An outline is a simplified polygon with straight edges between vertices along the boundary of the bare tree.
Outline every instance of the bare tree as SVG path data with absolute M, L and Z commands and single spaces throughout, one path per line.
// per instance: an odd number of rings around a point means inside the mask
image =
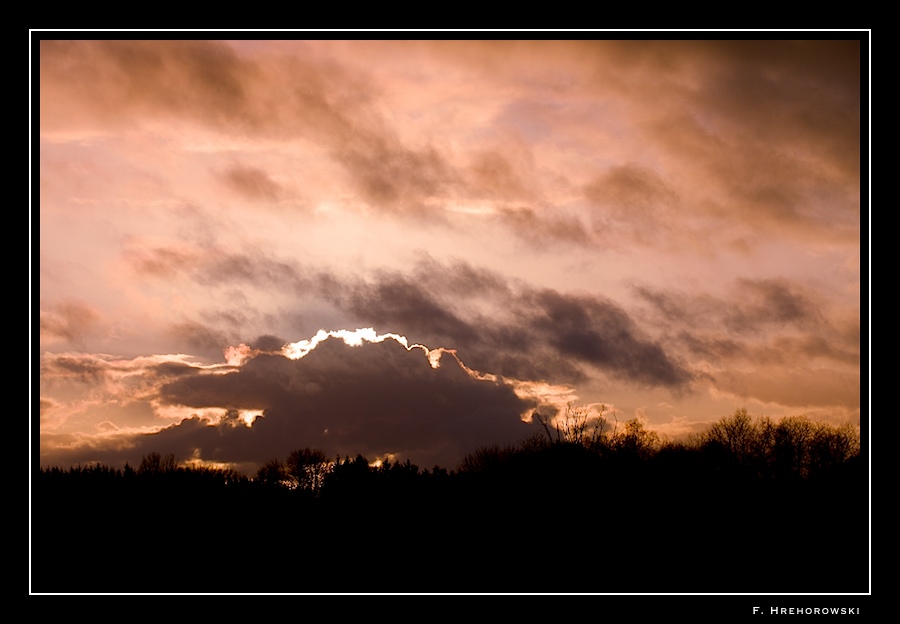
M 593 415 L 586 407 L 575 407 L 569 403 L 564 414 L 553 417 L 534 411 L 533 416 L 542 426 L 550 443 L 572 443 L 584 446 L 592 446 L 602 443 L 605 438 L 606 419 L 602 416 L 605 406 L 601 406 L 600 414 Z
M 292 451 L 288 456 L 285 465 L 286 472 L 292 488 L 317 493 L 321 490 L 325 477 L 330 471 L 333 463 L 322 450 L 307 448 Z
M 173 454 L 170 453 L 163 456 L 156 452 L 151 453 L 142 457 L 142 461 L 137 470 L 138 474 L 145 475 L 155 475 L 175 472 L 178 467 L 178 463 Z

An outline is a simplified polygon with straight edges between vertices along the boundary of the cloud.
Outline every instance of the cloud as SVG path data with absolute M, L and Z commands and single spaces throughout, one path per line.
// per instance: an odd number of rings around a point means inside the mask
M 847 414 L 859 418 L 860 410 L 860 375 L 858 371 L 853 372 L 813 366 L 805 368 L 795 367 L 783 369 L 773 366 L 748 373 L 735 369 L 724 371 L 717 376 L 717 388 L 724 392 L 765 403 L 792 406 L 799 411 L 808 407 L 839 409 Z
M 347 288 L 347 296 L 336 301 L 360 317 L 371 319 L 371 324 L 383 327 L 402 327 L 408 333 L 439 337 L 448 344 L 457 344 L 471 342 L 477 338 L 478 333 L 471 324 L 453 312 L 451 308 L 434 293 L 419 285 L 415 280 L 398 273 L 380 273 L 373 280 L 360 282 Z
M 569 384 L 600 380 L 640 388 L 665 388 L 677 393 L 721 383 L 734 392 L 742 387 L 719 377 L 723 367 L 770 366 L 794 375 L 812 360 L 831 367 L 859 366 L 859 335 L 827 304 L 826 295 L 812 286 L 783 278 L 741 278 L 734 280 L 726 297 L 639 287 L 634 291 L 650 308 L 630 310 L 598 294 L 571 294 L 512 280 L 496 272 L 461 261 L 439 262 L 424 254 L 408 272 L 381 270 L 352 276 L 272 258 L 265 255 L 210 254 L 210 261 L 197 267 L 191 277 L 203 283 L 241 283 L 285 287 L 326 302 L 351 326 L 369 326 L 400 332 L 423 344 L 452 346 L 469 366 L 511 378 Z M 812 388 L 815 382 L 803 382 L 802 387 Z M 778 397 L 795 397 L 780 391 Z
M 183 346 L 192 353 L 212 359 L 220 356 L 223 349 L 233 341 L 226 331 L 212 328 L 207 325 L 193 321 L 173 323 L 170 327 L 169 332 L 178 347 Z
M 531 427 L 520 418 L 537 404 L 517 395 L 510 384 L 473 377 L 451 357 L 444 357 L 435 369 L 420 349 L 408 350 L 394 340 L 350 346 L 336 338 L 327 338 L 301 359 L 293 360 L 275 354 L 258 354 L 229 374 L 210 374 L 199 368 L 162 364 L 155 369 L 167 379 L 158 388 L 159 409 L 165 411 L 168 407 L 189 408 L 199 413 L 212 408 L 236 414 L 243 410 L 263 410 L 250 427 L 235 418 L 224 418 L 214 423 L 200 416 L 187 418 L 156 433 L 132 437 L 127 454 L 104 452 L 96 440 L 90 448 L 68 453 L 65 457 L 109 462 L 114 457 L 136 459 L 149 451 L 170 452 L 183 459 L 191 457 L 242 465 L 259 464 L 273 457 L 283 458 L 290 450 L 307 446 L 321 448 L 331 456 L 362 453 L 372 458 L 390 453 L 428 467 L 432 465 L 454 466 L 467 453 L 484 444 L 515 442 L 529 433 Z
M 822 240 L 851 240 L 858 235 L 860 126 L 859 42 L 780 41 L 765 45 L 749 42 L 698 42 L 679 48 L 674 61 L 684 63 L 679 70 L 683 77 L 669 96 L 684 102 L 684 106 L 662 108 L 647 137 L 672 155 L 664 161 L 670 177 L 705 181 L 692 203 L 711 216 L 740 221 L 753 228 L 805 237 L 814 236 Z M 651 47 L 662 53 L 665 44 L 656 41 Z M 695 58 L 697 67 L 691 71 L 686 64 Z
M 55 304 L 49 304 L 41 303 L 39 324 L 40 330 L 40 341 L 42 345 L 59 344 L 78 344 L 82 343 L 87 334 L 98 325 L 101 320 L 101 316 L 91 305 L 76 299 L 71 299 Z
M 579 296 L 564 294 L 548 289 L 525 294 L 523 309 L 531 311 L 525 313 L 523 321 L 531 327 L 533 336 L 542 338 L 547 346 L 555 348 L 560 354 L 597 367 L 620 379 L 644 385 L 677 387 L 688 383 L 692 376 L 688 369 L 671 357 L 661 345 L 642 335 L 638 327 L 625 311 L 614 303 L 601 297 Z
M 585 367 L 596 368 L 620 380 L 641 385 L 676 387 L 689 383 L 691 376 L 689 370 L 670 356 L 663 347 L 644 335 L 625 310 L 602 296 L 576 296 L 509 282 L 487 271 L 473 269 L 463 263 L 442 267 L 430 261 L 419 264 L 413 279 L 398 274 L 380 275 L 351 289 L 348 304 L 354 313 L 382 327 L 403 327 L 408 335 L 421 336 L 422 340 L 438 344 L 465 345 L 460 351 L 462 358 L 480 369 L 514 377 L 557 381 L 585 378 Z M 486 300 L 484 307 L 492 313 L 475 312 L 478 297 Z M 468 297 L 458 298 L 463 288 L 467 289 Z
M 730 285 L 723 297 L 704 292 L 688 294 L 674 290 L 656 289 L 637 285 L 633 291 L 643 300 L 651 304 L 651 318 L 661 326 L 687 328 L 696 333 L 720 332 L 727 333 L 729 338 L 744 337 L 764 337 L 778 331 L 790 337 L 796 333 L 805 334 L 811 338 L 832 335 L 834 342 L 846 344 L 847 340 L 859 340 L 852 327 L 841 329 L 840 306 L 828 305 L 828 295 L 812 284 L 781 278 L 751 279 L 738 277 Z
M 193 267 L 200 259 L 197 251 L 186 246 L 147 247 L 132 240 L 128 246 L 122 250 L 122 258 L 136 273 L 153 277 L 170 278 Z
M 533 198 L 538 190 L 534 188 L 534 163 L 525 145 L 516 145 L 516 149 L 487 149 L 472 155 L 472 161 L 468 168 L 467 175 L 470 192 L 477 196 L 490 197 L 505 201 L 514 200 L 522 201 Z
M 639 287 L 634 291 L 650 305 L 650 314 L 642 316 L 648 327 L 654 326 L 670 337 L 668 347 L 692 362 L 710 383 L 714 393 L 726 393 L 742 400 L 754 400 L 771 405 L 779 404 L 798 411 L 814 406 L 854 411 L 859 407 L 859 372 L 861 349 L 858 323 L 847 321 L 841 307 L 828 303 L 828 294 L 818 290 L 811 284 L 802 284 L 782 278 L 765 279 L 736 279 L 723 298 L 707 294 L 690 294 Z
M 653 243 L 658 245 L 670 239 L 677 229 L 682 236 L 689 234 L 676 216 L 681 212 L 681 200 L 676 190 L 670 186 L 656 170 L 634 163 L 613 166 L 597 176 L 585 186 L 584 193 L 592 206 L 592 219 L 594 232 L 606 240 L 614 237 L 646 244 Z
M 508 227 L 532 246 L 536 244 L 539 251 L 544 246 L 553 247 L 560 244 L 590 245 L 596 244 L 597 239 L 593 237 L 578 217 L 549 209 L 538 210 L 528 207 L 503 208 L 498 211 L 499 221 Z
M 329 315 L 355 327 L 370 326 L 407 335 L 415 342 L 457 348 L 463 360 L 481 370 L 516 378 L 556 382 L 584 380 L 595 369 L 626 383 L 674 388 L 686 386 L 693 377 L 688 367 L 670 354 L 664 346 L 647 335 L 623 307 L 600 295 L 572 295 L 507 279 L 499 273 L 461 261 L 442 263 L 424 255 L 409 272 L 382 270 L 348 276 L 322 268 L 307 267 L 263 254 L 229 254 L 210 249 L 189 269 L 189 277 L 198 283 L 223 288 L 230 284 L 243 284 L 259 290 L 260 296 L 273 290 L 283 293 L 288 306 L 293 292 L 296 306 L 310 299 L 330 305 Z M 204 324 L 195 320 L 176 326 L 186 340 L 207 341 L 225 335 L 246 343 L 251 336 L 237 337 L 234 330 L 247 325 L 246 317 L 236 324 L 217 322 L 221 329 L 205 328 L 214 318 L 210 312 Z M 334 325 L 320 328 L 341 329 Z
M 372 85 L 365 75 L 324 56 L 306 58 L 279 56 L 261 58 L 239 53 L 227 43 L 211 41 L 42 41 L 41 46 L 41 119 L 44 132 L 81 124 L 118 123 L 125 125 L 151 118 L 189 122 L 234 136 L 276 137 L 307 141 L 325 151 L 373 212 L 420 217 L 434 216 L 429 199 L 444 194 L 459 178 L 435 144 L 409 145 L 399 137 L 374 101 Z M 235 164 L 217 176 L 221 182 L 248 199 L 276 200 L 281 194 L 281 186 L 262 168 Z M 91 90 L 82 89 L 89 82 Z
M 669 219 L 674 203 L 682 215 L 743 222 L 745 231 L 761 227 L 829 241 L 850 240 L 857 234 L 860 136 L 859 43 L 851 41 L 618 41 L 422 42 L 290 42 L 270 49 L 241 42 L 189 41 L 42 41 L 40 59 L 42 132 L 116 124 L 129 128 L 154 120 L 195 125 L 223 136 L 298 142 L 317 169 L 336 167 L 344 179 L 331 182 L 356 193 L 351 209 L 359 213 L 452 223 L 453 211 L 474 201 L 526 243 L 618 244 L 612 233 L 659 244 L 664 233 L 705 235 L 705 227 L 690 219 Z M 282 196 L 275 168 L 232 163 L 218 178 L 243 198 L 269 201 Z M 620 138 L 640 134 L 641 152 L 629 152 Z M 583 188 L 593 207 L 580 205 L 571 194 Z M 602 237 L 591 236 L 581 221 L 588 217 Z M 639 223 L 655 224 L 653 235 Z M 279 175 L 293 176 L 290 166 Z
M 224 43 L 197 41 L 65 41 L 43 40 L 40 47 L 41 106 L 42 127 L 51 129 L 76 119 L 94 118 L 95 122 L 125 121 L 140 114 L 181 114 L 220 124 L 229 122 L 240 125 L 240 121 L 252 118 L 252 101 L 245 86 L 254 69 Z
M 41 359 L 41 375 L 42 381 L 57 378 L 65 378 L 76 379 L 86 384 L 95 384 L 104 382 L 109 378 L 109 374 L 113 366 L 106 361 L 102 356 L 89 355 L 76 353 L 66 353 L 52 356 L 47 355 Z
M 735 299 L 741 303 L 731 305 L 726 315 L 725 323 L 731 329 L 737 331 L 753 331 L 764 325 L 807 325 L 816 315 L 816 308 L 813 304 L 797 285 L 792 285 L 784 280 L 773 279 L 761 280 L 751 280 L 743 279 L 738 282 Z
M 422 217 L 435 217 L 432 207 L 434 198 L 445 193 L 445 187 L 455 183 L 455 174 L 443 158 L 434 148 L 416 149 L 405 147 L 392 137 L 363 135 L 355 138 L 337 151 L 336 157 L 351 175 L 351 179 L 372 210 Z
M 288 342 L 278 337 L 270 335 L 264 335 L 259 337 L 252 342 L 250 346 L 255 349 L 262 351 L 279 351 Z
M 58 417 L 55 413 L 59 407 L 59 402 L 53 399 L 41 397 L 39 401 L 39 420 L 41 428 L 46 426 L 51 428 L 58 423 Z
M 229 189 L 251 200 L 275 201 L 280 195 L 282 190 L 280 185 L 276 182 L 263 170 L 258 168 L 240 165 L 233 165 L 218 176 L 221 182 Z

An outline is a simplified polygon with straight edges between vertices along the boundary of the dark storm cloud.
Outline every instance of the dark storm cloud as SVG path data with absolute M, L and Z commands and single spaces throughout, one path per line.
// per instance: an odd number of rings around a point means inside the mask
M 674 360 L 661 345 L 644 336 L 636 324 L 621 307 L 599 296 L 571 296 L 551 290 L 511 284 L 485 270 L 461 269 L 465 264 L 442 266 L 429 261 L 419 265 L 415 279 L 396 274 L 382 274 L 351 289 L 345 305 L 362 319 L 369 319 L 380 327 L 400 327 L 410 339 L 431 345 L 453 346 L 468 365 L 481 370 L 519 378 L 536 378 L 558 381 L 584 379 L 584 366 L 594 367 L 623 380 L 643 385 L 675 387 L 686 383 L 692 378 L 686 367 Z M 490 314 L 455 312 L 479 299 L 502 311 Z M 470 288 L 467 294 L 461 291 L 465 283 Z
M 595 297 L 566 295 L 546 289 L 526 295 L 523 302 L 527 305 L 523 322 L 531 327 L 533 337 L 541 336 L 548 346 L 553 346 L 563 355 L 597 367 L 619 378 L 646 385 L 676 387 L 687 383 L 691 378 L 689 371 L 666 353 L 662 346 L 643 336 L 635 323 L 623 309 L 610 301 Z
M 199 448 L 204 459 L 234 462 L 262 462 L 271 457 L 283 457 L 293 448 L 308 446 L 321 448 L 332 455 L 363 453 L 372 456 L 393 453 L 427 464 L 438 462 L 455 464 L 465 453 L 485 443 L 518 441 L 529 429 L 518 417 L 534 405 L 517 397 L 510 386 L 473 379 L 448 356 L 433 370 L 421 349 L 407 350 L 393 340 L 351 348 L 336 338 L 329 338 L 300 360 L 290 360 L 278 355 L 260 355 L 247 362 L 239 371 L 225 375 L 199 375 L 174 381 L 161 388 L 160 398 L 166 403 L 199 408 L 214 406 L 232 409 L 264 409 L 266 413 L 249 428 L 227 422 L 211 428 L 190 420 L 149 437 L 142 444 L 177 449 L 183 456 Z
M 394 271 L 380 271 L 368 276 L 346 276 L 324 270 L 301 267 L 266 255 L 220 254 L 212 252 L 191 275 L 201 283 L 246 284 L 296 293 L 306 301 L 326 302 L 349 321 L 353 327 L 322 327 L 328 329 L 374 327 L 380 332 L 394 332 L 404 335 L 413 343 L 456 349 L 465 363 L 478 370 L 521 379 L 541 379 L 558 383 L 584 380 L 592 367 L 620 380 L 641 385 L 676 387 L 689 383 L 692 373 L 659 343 L 648 337 L 622 307 L 599 295 L 574 296 L 511 281 L 494 272 L 460 261 L 440 263 L 426 256 L 407 274 Z M 239 340 L 250 343 L 251 336 Z
M 467 344 L 477 339 L 478 333 L 471 323 L 453 312 L 449 302 L 424 287 L 415 280 L 398 273 L 381 273 L 373 281 L 356 284 L 338 302 L 360 318 L 371 318 L 371 323 L 381 327 L 401 328 L 412 335 L 421 334 L 440 337 L 449 344 Z
M 286 374 L 281 364 L 282 356 L 259 356 L 246 375 L 239 370 L 220 375 L 210 375 L 199 373 L 162 386 L 158 391 L 160 399 L 165 403 L 181 405 L 194 408 L 215 407 L 246 409 L 267 409 L 273 406 L 289 403 L 292 395 L 291 390 L 285 382 Z
M 250 343 L 249 346 L 260 351 L 279 351 L 283 346 L 289 342 L 276 336 L 268 335 L 262 335 Z

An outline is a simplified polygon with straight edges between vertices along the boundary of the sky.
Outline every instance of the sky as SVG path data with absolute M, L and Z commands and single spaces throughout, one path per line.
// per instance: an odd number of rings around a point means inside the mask
M 40 313 L 30 347 L 38 371 L 40 465 L 137 464 L 148 452 L 171 453 L 182 462 L 247 471 L 298 448 L 455 468 L 464 455 L 482 446 L 514 444 L 540 430 L 535 414 L 561 419 L 569 406 L 618 425 L 635 418 L 666 440 L 685 439 L 740 408 L 775 419 L 798 414 L 833 424 L 861 422 L 861 262 L 862 116 L 861 43 L 853 40 L 324 40 L 171 40 L 55 40 L 49 31 L 30 59 L 39 156 L 31 173 L 39 249 L 29 270 L 32 298 Z

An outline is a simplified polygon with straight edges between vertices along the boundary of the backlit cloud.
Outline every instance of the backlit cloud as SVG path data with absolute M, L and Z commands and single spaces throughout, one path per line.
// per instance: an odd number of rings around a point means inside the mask
M 99 443 L 55 446 L 56 436 L 46 438 L 43 451 L 81 462 L 139 460 L 141 454 L 157 448 L 186 459 L 192 457 L 244 466 L 287 454 L 293 447 L 314 446 L 333 454 L 366 453 L 373 457 L 389 454 L 419 462 L 455 466 L 465 453 L 498 441 L 514 443 L 532 431 L 524 419 L 552 389 L 525 387 L 517 393 L 517 380 L 503 380 L 468 369 L 452 355 L 404 345 L 405 339 L 360 331 L 322 337 L 283 346 L 282 353 L 253 352 L 237 366 L 197 366 L 173 358 L 153 364 L 146 362 L 109 362 L 86 369 L 102 369 L 124 381 L 128 374 L 142 368 L 140 392 L 132 388 L 131 399 L 152 405 L 159 417 L 172 409 L 186 417 L 153 433 L 133 433 L 128 447 L 122 451 L 120 434 L 110 449 Z M 106 400 L 122 400 L 122 388 L 108 388 Z M 68 359 L 60 359 L 55 366 L 68 372 L 75 368 Z

